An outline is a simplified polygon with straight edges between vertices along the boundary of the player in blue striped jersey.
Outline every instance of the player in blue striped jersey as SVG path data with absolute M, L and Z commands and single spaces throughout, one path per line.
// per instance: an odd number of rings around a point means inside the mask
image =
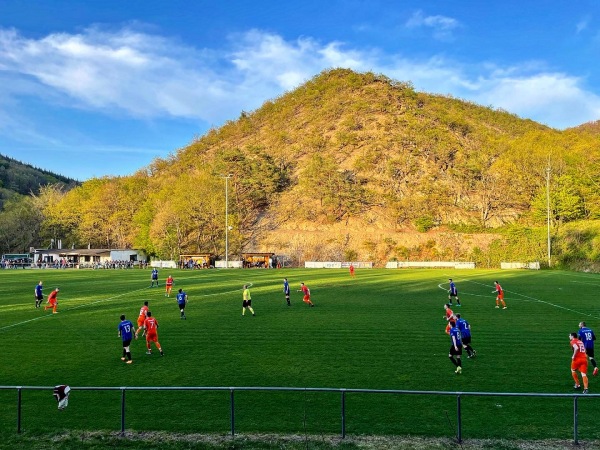
M 151 283 L 150 287 L 153 287 L 156 282 L 156 287 L 160 286 L 159 285 L 158 282 L 158 269 L 154 267 L 151 273 Z
M 578 338 L 583 342 L 587 355 L 594 368 L 593 370 L 593 374 L 595 377 L 598 373 L 598 367 L 594 357 L 594 341 L 596 340 L 596 336 L 592 330 L 586 326 L 586 323 L 582 321 L 579 324 Z
M 120 316 L 121 321 L 118 327 L 118 336 L 122 338 L 123 350 L 123 354 L 120 360 L 125 361 L 127 358 L 127 364 L 131 364 L 132 362 L 131 354 L 130 349 L 130 345 L 133 338 L 134 330 L 134 326 L 131 321 L 127 320 L 125 314 Z
M 35 286 L 34 292 L 35 298 L 35 306 L 36 308 L 40 308 L 44 297 L 43 296 L 43 285 L 42 281 L 38 281 L 40 282 Z
M 450 323 L 451 327 L 450 331 L 451 343 L 449 354 L 449 358 L 456 367 L 455 373 L 459 375 L 462 371 L 462 365 L 461 361 L 462 349 L 461 334 L 459 329 L 456 325 L 456 322 L 452 321 Z
M 186 293 L 186 292 L 181 289 L 179 289 L 177 294 L 176 297 L 179 309 L 180 309 L 180 319 L 182 319 L 186 320 L 185 309 L 186 306 L 188 301 L 188 297 Z
M 288 306 L 290 306 L 291 305 L 290 300 L 290 287 L 287 278 L 284 278 L 283 285 L 283 289 L 285 296 L 286 301 Z
M 468 358 L 472 358 L 476 355 L 476 351 L 472 348 L 471 343 L 472 336 L 471 335 L 471 327 L 469 323 L 465 319 L 461 318 L 461 314 L 456 314 L 456 325 L 459 329 L 461 334 L 461 339 L 463 347 L 467 351 Z
M 455 284 L 452 279 L 449 279 L 449 288 L 448 293 L 449 293 L 448 297 L 449 301 L 448 303 L 452 306 L 452 298 L 454 297 L 456 300 L 457 306 L 461 306 L 461 304 L 458 295 L 457 288 Z

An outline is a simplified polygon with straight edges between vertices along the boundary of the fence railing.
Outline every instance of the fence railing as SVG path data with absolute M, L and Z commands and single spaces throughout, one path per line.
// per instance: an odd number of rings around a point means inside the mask
M 459 443 L 463 441 L 462 428 L 462 421 L 461 398 L 466 397 L 522 397 L 573 398 L 573 444 L 579 444 L 578 427 L 578 401 L 580 397 L 600 398 L 600 394 L 585 394 L 575 393 L 567 394 L 545 393 L 511 393 L 489 392 L 459 392 L 437 391 L 389 390 L 365 389 L 327 388 L 262 387 L 71 387 L 71 390 L 92 391 L 120 391 L 121 395 L 120 407 L 121 413 L 120 432 L 124 433 L 126 429 L 126 391 L 230 391 L 230 435 L 235 436 L 235 391 L 273 391 L 296 392 L 311 392 L 340 393 L 341 432 L 341 439 L 346 438 L 346 398 L 348 394 L 356 393 L 365 394 L 409 395 L 456 396 L 456 438 Z M 17 433 L 21 433 L 22 415 L 22 390 L 48 390 L 53 391 L 54 387 L 34 386 L 0 386 L 0 390 L 17 390 Z

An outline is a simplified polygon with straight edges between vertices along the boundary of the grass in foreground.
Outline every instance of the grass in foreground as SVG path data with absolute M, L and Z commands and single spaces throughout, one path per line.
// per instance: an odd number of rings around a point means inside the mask
M 283 435 L 247 435 L 234 437 L 221 435 L 202 435 L 194 434 L 186 435 L 160 432 L 144 433 L 127 433 L 123 436 L 117 433 L 81 432 L 69 432 L 60 434 L 42 435 L 10 435 L 3 438 L 0 448 L 25 448 L 33 450 L 49 449 L 68 450 L 90 449 L 99 450 L 117 448 L 121 449 L 170 450 L 234 450 L 273 450 L 277 449 L 298 450 L 304 449 L 319 450 L 402 450 L 457 449 L 516 450 L 520 449 L 535 450 L 561 450 L 575 447 L 572 441 L 564 440 L 539 440 L 535 441 L 479 439 L 472 439 L 464 441 L 459 445 L 455 440 L 446 438 L 404 437 L 397 436 L 377 437 L 372 436 L 352 437 L 342 440 L 335 436 Z M 600 441 L 588 441 L 577 448 L 598 448 Z
M 181 320 L 174 299 L 164 297 L 164 287 L 149 289 L 149 270 L 75 271 L 0 271 L 4 294 L 0 304 L 0 331 L 3 343 L 1 385 L 50 386 L 63 383 L 75 386 L 274 386 L 504 392 L 572 393 L 567 336 L 582 319 L 599 332 L 600 313 L 595 296 L 600 279 L 597 275 L 547 271 L 535 272 L 363 270 L 352 280 L 345 270 L 289 270 L 161 271 L 162 281 L 170 273 L 190 297 L 186 321 Z M 572 436 L 572 399 L 490 398 L 462 397 L 464 438 L 568 438 Z M 454 436 L 456 397 L 348 394 L 346 400 L 346 425 L 348 435 L 391 435 Z M 339 393 L 293 392 L 236 392 L 235 401 L 237 433 L 294 433 L 314 435 L 337 435 L 341 429 Z M 187 433 L 229 433 L 229 392 L 180 392 L 138 391 L 127 393 L 127 430 Z M 120 425 L 120 393 L 116 391 L 73 391 L 70 407 L 59 413 L 49 391 L 23 391 L 23 430 L 45 434 L 57 429 L 118 430 Z M 457 377 L 447 357 L 449 345 L 442 318 L 448 277 L 455 278 L 463 306 L 457 310 L 472 324 L 477 358 L 464 361 L 463 375 Z M 159 338 L 166 356 L 146 356 L 143 340 L 133 342 L 134 365 L 120 362 L 121 348 L 116 329 L 122 312 L 133 322 L 144 299 L 160 323 Z M 580 436 L 587 439 L 600 438 L 595 419 L 600 411 L 600 399 L 586 398 L 579 401 Z M 46 292 L 59 285 L 59 314 L 53 316 L 33 308 L 33 287 L 42 278 Z M 7 433 L 16 430 L 16 392 L 0 390 L 0 428 Z M 295 290 L 303 280 L 311 290 L 315 309 L 302 304 L 300 293 L 293 292 L 291 308 L 286 306 L 282 290 L 282 277 L 287 277 Z M 241 317 L 241 287 L 249 281 L 256 316 Z M 493 281 L 497 278 L 506 290 L 507 310 L 494 309 Z M 589 390 L 600 393 L 597 378 L 592 378 Z

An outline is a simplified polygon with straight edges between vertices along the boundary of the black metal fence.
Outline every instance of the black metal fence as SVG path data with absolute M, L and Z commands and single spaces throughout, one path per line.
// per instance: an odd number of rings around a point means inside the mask
M 578 429 L 578 401 L 580 397 L 600 398 L 600 394 L 582 394 L 578 393 L 566 394 L 540 393 L 508 393 L 486 392 L 458 392 L 436 391 L 386 390 L 333 388 L 304 388 L 282 387 L 71 387 L 72 390 L 91 391 L 120 391 L 121 395 L 120 406 L 120 429 L 123 434 L 126 429 L 126 391 L 229 391 L 230 415 L 230 434 L 235 436 L 235 391 L 319 392 L 330 393 L 339 393 L 340 399 L 341 429 L 341 438 L 346 438 L 346 399 L 349 394 L 357 393 L 364 394 L 454 396 L 456 400 L 456 437 L 459 443 L 463 441 L 461 401 L 463 397 L 523 397 L 572 398 L 573 404 L 573 440 L 574 444 L 579 444 Z M 17 390 L 17 421 L 16 425 L 17 433 L 21 433 L 22 415 L 22 391 L 27 390 L 47 390 L 52 391 L 55 387 L 33 386 L 0 386 L 0 390 Z

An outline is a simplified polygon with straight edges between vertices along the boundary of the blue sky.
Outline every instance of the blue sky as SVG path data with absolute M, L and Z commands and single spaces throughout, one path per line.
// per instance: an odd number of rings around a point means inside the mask
M 600 119 L 600 5 L 597 0 L 540 0 L 495 2 L 364 0 L 245 1 L 221 0 L 126 0 L 79 1 L 71 0 L 1 0 L 0 5 L 0 153 L 42 168 L 82 180 L 107 175 L 127 175 L 150 164 L 154 158 L 167 156 L 213 128 L 297 86 L 329 67 L 346 67 L 361 71 L 374 71 L 402 81 L 411 81 L 417 90 L 450 95 L 507 111 L 561 129 Z

